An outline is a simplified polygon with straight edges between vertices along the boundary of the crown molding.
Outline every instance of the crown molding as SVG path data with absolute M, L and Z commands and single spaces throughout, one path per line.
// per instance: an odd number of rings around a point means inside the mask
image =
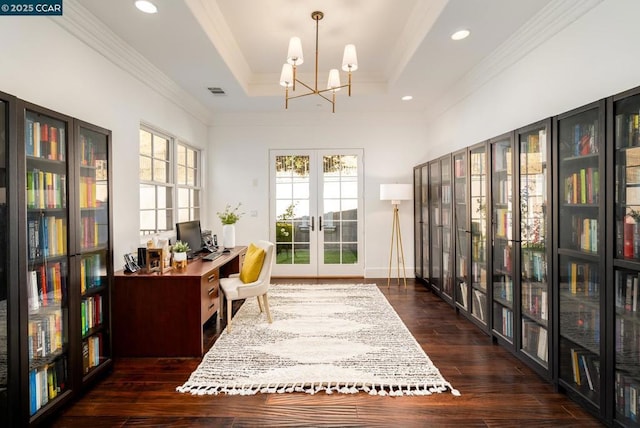
M 83 42 L 117 66 L 136 78 L 150 88 L 207 125 L 211 123 L 211 113 L 206 107 L 176 84 L 176 83 L 118 36 L 93 15 L 76 0 L 65 0 L 64 7 L 64 14 L 51 19 L 79 40 Z
M 488 82 L 526 56 L 536 48 L 584 15 L 605 0 L 554 0 L 549 3 L 528 21 L 515 33 L 461 79 L 440 98 L 440 102 L 432 106 L 426 111 L 428 120 L 434 119 L 479 89 Z

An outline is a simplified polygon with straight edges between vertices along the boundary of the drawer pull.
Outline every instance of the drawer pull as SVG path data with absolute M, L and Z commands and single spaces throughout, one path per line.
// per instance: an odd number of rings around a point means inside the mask
M 215 303 L 213 303 L 209 305 L 208 310 L 211 310 L 215 305 Z
M 208 282 L 211 282 L 215 280 L 216 278 L 216 277 L 215 273 L 211 275 L 207 278 Z
M 208 295 L 209 295 L 213 294 L 216 290 L 216 288 L 214 287 L 210 288 L 208 291 Z

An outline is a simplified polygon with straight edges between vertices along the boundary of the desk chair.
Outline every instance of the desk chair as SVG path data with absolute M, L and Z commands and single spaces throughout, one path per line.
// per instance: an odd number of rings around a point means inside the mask
M 265 250 L 265 255 L 257 281 L 245 283 L 240 280 L 240 274 L 232 274 L 227 278 L 221 278 L 220 283 L 221 295 L 220 308 L 223 308 L 224 298 L 226 298 L 227 302 L 226 312 L 227 316 L 227 332 L 230 333 L 232 325 L 232 302 L 235 300 L 245 299 L 251 297 L 257 297 L 260 312 L 263 312 L 263 305 L 266 312 L 269 323 L 272 322 L 268 301 L 267 293 L 270 282 L 275 250 L 274 252 L 275 245 L 268 241 L 258 241 L 255 245 Z

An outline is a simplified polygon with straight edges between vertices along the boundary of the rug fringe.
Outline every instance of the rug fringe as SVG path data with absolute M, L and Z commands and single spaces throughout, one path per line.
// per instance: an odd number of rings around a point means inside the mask
M 339 393 L 344 394 L 355 394 L 362 392 L 372 395 L 396 397 L 405 396 L 424 396 L 449 390 L 453 396 L 461 396 L 460 391 L 452 387 L 449 383 L 440 384 L 402 385 L 360 383 L 316 382 L 309 384 L 259 384 L 215 386 L 191 385 L 187 383 L 176 388 L 177 392 L 195 395 L 217 395 L 221 394 L 232 395 L 254 395 L 259 392 L 265 394 L 302 392 L 312 395 L 323 391 L 327 394 Z

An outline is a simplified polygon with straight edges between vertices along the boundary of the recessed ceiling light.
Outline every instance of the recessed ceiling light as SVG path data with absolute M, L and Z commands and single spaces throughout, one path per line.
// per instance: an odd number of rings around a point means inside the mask
M 408 101 L 413 99 L 413 96 L 409 95 L 407 95 L 400 98 L 404 101 Z
M 462 30 L 457 31 L 451 35 L 451 39 L 454 40 L 460 40 L 464 39 L 469 36 L 470 32 L 469 30 L 464 29 Z
M 135 1 L 135 6 L 141 11 L 145 13 L 152 14 L 157 13 L 157 7 L 151 2 L 147 0 L 139 0 Z

